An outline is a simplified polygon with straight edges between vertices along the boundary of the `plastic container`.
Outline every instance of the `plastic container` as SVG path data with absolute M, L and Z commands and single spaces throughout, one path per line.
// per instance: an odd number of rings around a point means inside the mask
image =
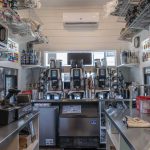
M 140 110 L 140 100 L 144 99 L 146 97 L 144 96 L 137 96 L 136 99 L 136 109 L 139 110 Z
M 150 113 L 150 100 L 141 100 L 140 103 L 140 112 L 142 113 L 146 113 L 146 114 Z
M 142 113 L 150 113 L 150 96 L 140 96 L 136 97 L 136 106 L 137 110 L 138 110 Z

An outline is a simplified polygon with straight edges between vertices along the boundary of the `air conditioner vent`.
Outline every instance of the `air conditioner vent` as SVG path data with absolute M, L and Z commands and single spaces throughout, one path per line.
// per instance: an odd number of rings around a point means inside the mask
M 89 26 L 89 25 L 93 26 L 98 25 L 99 21 L 99 13 L 63 13 L 63 22 L 65 26 L 69 25 L 67 26 L 75 25 L 73 26 L 78 25 L 85 25 L 83 26 L 87 25 Z

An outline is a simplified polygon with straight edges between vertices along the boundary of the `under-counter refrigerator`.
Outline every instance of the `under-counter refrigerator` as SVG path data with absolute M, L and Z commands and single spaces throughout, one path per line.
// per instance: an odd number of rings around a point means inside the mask
M 56 146 L 57 142 L 57 138 L 58 132 L 57 133 L 58 123 L 58 107 L 56 106 L 51 106 L 47 103 L 38 103 L 34 104 L 34 110 L 39 110 L 40 114 L 39 115 L 39 145 L 42 146 Z

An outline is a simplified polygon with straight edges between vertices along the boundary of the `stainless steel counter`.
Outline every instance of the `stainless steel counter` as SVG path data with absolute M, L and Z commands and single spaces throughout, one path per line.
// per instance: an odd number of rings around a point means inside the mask
M 112 102 L 111 101 L 115 102 L 122 101 L 120 102 L 125 101 L 135 101 L 135 99 L 88 99 L 74 100 L 67 99 L 55 100 L 49 100 L 41 99 L 39 100 L 32 100 L 33 103 L 59 103 L 74 102 L 95 102 L 104 101 L 108 101 Z
M 140 114 L 136 109 L 132 109 L 132 111 L 128 110 L 130 109 L 122 110 L 112 109 L 109 109 L 105 110 L 105 112 L 106 115 L 111 121 L 118 130 L 131 149 L 132 150 L 150 150 L 150 128 L 127 128 L 124 124 L 122 120 L 125 115 L 127 115 L 133 117 L 138 117 L 142 119 L 150 122 L 150 114 Z
M 95 99 L 89 99 L 75 100 L 66 99 L 58 100 L 46 100 L 42 99 L 44 100 L 32 100 L 32 103 L 92 103 L 99 102 L 99 100 Z
M 33 119 L 38 116 L 39 113 L 36 111 L 37 112 L 33 112 L 27 115 L 23 118 L 19 120 L 9 124 L 10 125 L 2 126 L 0 128 L 0 150 L 2 145 L 3 146 L 5 143 L 6 145 L 8 141 L 12 139 L 11 138 L 17 134 L 18 134 L 18 132 L 22 129 Z

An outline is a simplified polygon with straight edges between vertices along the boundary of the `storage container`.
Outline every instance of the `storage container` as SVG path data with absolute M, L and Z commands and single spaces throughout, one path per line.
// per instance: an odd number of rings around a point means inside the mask
M 136 106 L 137 110 L 138 110 L 143 113 L 150 113 L 150 96 L 140 96 L 136 97 Z
M 150 113 L 150 100 L 141 100 L 140 103 L 140 112 L 143 113 Z

